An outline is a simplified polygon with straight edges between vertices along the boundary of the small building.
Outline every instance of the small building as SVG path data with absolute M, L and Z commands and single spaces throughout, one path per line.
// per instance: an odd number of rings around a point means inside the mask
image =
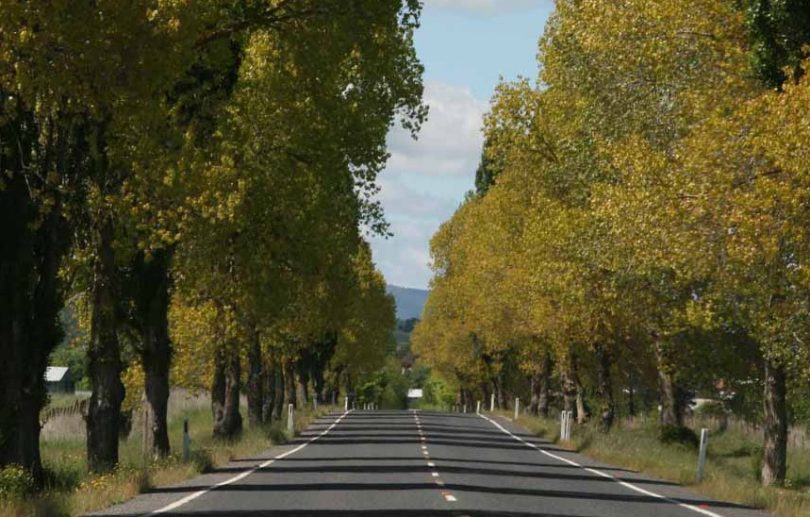
M 421 389 L 413 389 L 413 388 L 408 390 L 408 394 L 407 395 L 408 399 L 421 399 L 423 396 L 423 390 Z
M 75 391 L 75 385 L 68 367 L 56 366 L 48 366 L 45 375 L 46 386 L 49 393 L 62 393 L 73 394 Z

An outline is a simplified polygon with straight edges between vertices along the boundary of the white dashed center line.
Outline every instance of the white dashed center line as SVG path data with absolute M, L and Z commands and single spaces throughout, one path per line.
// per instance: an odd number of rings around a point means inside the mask
M 417 410 L 413 410 L 413 413 L 421 444 L 420 449 L 426 460 L 427 465 L 430 469 L 431 476 L 438 487 L 444 487 L 445 483 L 441 478 L 440 473 L 432 469 L 436 468 L 436 463 L 430 460 L 430 454 L 426 442 L 426 437 L 422 431 L 421 422 Z M 446 490 L 441 490 L 440 492 L 443 498 L 448 502 L 456 502 L 457 500 L 453 494 Z

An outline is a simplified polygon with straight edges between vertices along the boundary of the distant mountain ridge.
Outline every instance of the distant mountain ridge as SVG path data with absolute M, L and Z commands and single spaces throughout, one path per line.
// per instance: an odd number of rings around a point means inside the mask
M 396 305 L 396 314 L 398 319 L 403 320 L 411 318 L 421 318 L 422 311 L 430 291 L 420 289 L 408 288 L 392 285 L 387 285 L 387 292 L 395 297 Z

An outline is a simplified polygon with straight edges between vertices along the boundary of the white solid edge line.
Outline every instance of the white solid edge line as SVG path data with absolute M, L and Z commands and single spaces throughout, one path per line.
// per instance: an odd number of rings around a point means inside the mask
M 282 459 L 294 453 L 299 451 L 328 433 L 345 417 L 353 410 L 346 411 L 325 430 L 304 443 L 294 448 L 233 477 L 202 490 L 190 494 L 175 502 L 153 511 L 146 515 L 154 515 L 169 512 L 209 492 L 214 489 L 234 483 L 241 480 L 257 471 L 270 465 L 277 460 Z
M 711 517 L 724 517 L 721 515 L 699 507 L 681 502 L 663 495 L 652 492 L 617 478 L 610 474 L 602 471 L 584 466 L 576 462 L 549 452 L 523 439 L 509 431 L 495 421 L 483 415 L 479 415 L 502 431 L 516 440 L 546 455 L 557 460 L 582 469 L 605 478 L 608 478 L 629 489 L 645 495 L 663 500 L 689 510 Z

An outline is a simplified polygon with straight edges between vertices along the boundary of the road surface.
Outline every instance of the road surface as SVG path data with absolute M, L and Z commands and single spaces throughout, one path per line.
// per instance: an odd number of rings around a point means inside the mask
M 271 449 L 262 455 L 237 461 L 217 471 L 171 487 L 159 488 L 96 515 L 253 516 L 282 517 L 303 516 L 437 516 L 660 517 L 765 517 L 764 513 L 730 504 L 712 501 L 671 483 L 656 480 L 625 470 L 604 465 L 536 438 L 503 418 L 491 418 L 470 414 L 452 414 L 415 411 L 355 411 L 324 416 L 293 443 Z

